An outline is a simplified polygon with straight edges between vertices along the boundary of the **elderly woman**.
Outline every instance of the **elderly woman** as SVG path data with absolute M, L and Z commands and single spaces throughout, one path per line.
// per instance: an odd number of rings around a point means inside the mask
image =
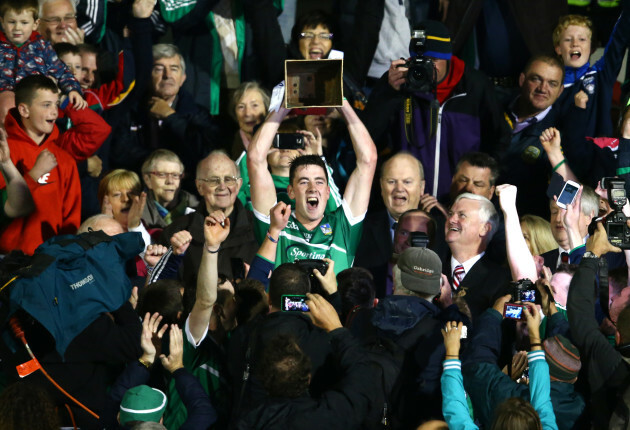
M 239 131 L 232 146 L 231 155 L 233 159 L 237 159 L 247 147 L 254 133 L 254 128 L 263 121 L 268 111 L 270 100 L 270 96 L 267 90 L 263 88 L 256 82 L 244 82 L 235 91 L 229 106 L 229 113 L 237 122 L 239 127 Z
M 175 219 L 195 210 L 199 202 L 195 196 L 179 188 L 184 174 L 184 165 L 176 154 L 166 149 L 158 149 L 149 155 L 142 165 L 142 174 L 144 182 L 148 190 L 147 197 L 147 202 L 142 213 L 142 219 L 148 229 L 157 228 L 163 229 Z

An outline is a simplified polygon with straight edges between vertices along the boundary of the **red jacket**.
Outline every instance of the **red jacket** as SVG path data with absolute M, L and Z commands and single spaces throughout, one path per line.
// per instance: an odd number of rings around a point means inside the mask
M 6 117 L 5 123 L 12 160 L 26 180 L 35 204 L 35 210 L 28 216 L 13 220 L 0 235 L 0 253 L 7 253 L 16 248 L 31 255 L 37 247 L 47 239 L 60 234 L 74 234 L 80 225 L 81 209 L 81 188 L 75 159 L 69 154 L 54 143 L 59 143 L 69 147 L 76 147 L 82 135 L 73 128 L 60 137 L 57 126 L 39 146 L 28 136 L 22 127 L 19 114 L 16 108 L 12 108 Z M 34 165 L 37 157 L 46 148 L 55 155 L 58 165 L 47 174 L 34 181 L 28 174 Z M 5 180 L 0 176 L 0 188 L 5 188 Z
M 55 142 L 58 146 L 64 149 L 77 161 L 82 161 L 93 155 L 100 147 L 110 134 L 111 128 L 100 115 L 90 109 L 76 110 L 68 103 L 64 109 L 59 111 L 59 119 L 65 116 L 69 117 L 72 123 L 72 127 L 58 138 Z M 56 126 L 52 134 L 59 133 Z

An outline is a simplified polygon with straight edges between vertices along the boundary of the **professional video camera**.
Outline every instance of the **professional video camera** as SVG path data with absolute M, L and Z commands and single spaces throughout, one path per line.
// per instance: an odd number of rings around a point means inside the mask
M 613 212 L 609 213 L 605 218 L 604 225 L 606 229 L 609 242 L 613 245 L 622 249 L 630 249 L 630 228 L 626 225 L 627 218 L 622 210 L 627 201 L 627 197 L 625 187 L 625 180 L 621 178 L 609 177 L 604 177 L 601 181 L 601 187 L 607 190 L 609 204 Z
M 437 87 L 437 72 L 432 60 L 424 56 L 426 40 L 426 32 L 423 28 L 417 30 L 413 30 L 411 34 L 410 49 L 411 58 L 407 61 L 403 67 L 409 68 L 406 78 L 406 83 L 404 89 L 410 92 L 414 92 L 429 93 L 434 92 Z

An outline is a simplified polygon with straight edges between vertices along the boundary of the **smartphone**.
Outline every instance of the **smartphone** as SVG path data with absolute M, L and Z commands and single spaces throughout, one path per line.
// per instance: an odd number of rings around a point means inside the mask
M 572 204 L 575 198 L 580 187 L 580 184 L 570 180 L 565 183 L 565 184 L 560 194 L 557 199 L 556 203 L 558 207 L 562 209 L 566 209 L 566 206 Z
M 301 149 L 305 148 L 304 137 L 301 133 L 277 133 L 274 139 L 273 144 L 273 148 L 284 149 Z
M 308 312 L 309 310 L 306 300 L 307 300 L 305 295 L 281 295 L 281 311 L 288 312 Z
M 505 318 L 517 320 L 525 320 L 523 309 L 525 305 L 510 303 L 506 303 L 504 307 L 504 311 L 503 315 Z

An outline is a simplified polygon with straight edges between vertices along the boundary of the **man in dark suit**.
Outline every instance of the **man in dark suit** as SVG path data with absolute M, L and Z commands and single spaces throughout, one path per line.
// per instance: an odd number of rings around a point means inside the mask
M 585 243 L 588 232 L 588 227 L 592 218 L 598 214 L 599 208 L 599 198 L 595 192 L 589 187 L 583 188 L 580 207 L 579 227 L 579 231 L 574 234 L 575 238 L 571 239 L 564 225 L 563 219 L 565 211 L 558 207 L 554 200 L 549 200 L 550 210 L 550 224 L 552 235 L 558 244 L 558 248 L 542 254 L 545 266 L 549 267 L 553 274 L 560 263 L 569 263 L 568 255 L 573 248 Z
M 420 161 L 411 154 L 402 152 L 395 155 L 384 163 L 381 170 L 380 187 L 385 209 L 374 211 L 368 211 L 365 219 L 363 235 L 355 257 L 354 266 L 362 267 L 371 271 L 374 277 L 377 298 L 382 298 L 391 293 L 392 275 L 388 265 L 393 252 L 393 238 L 400 216 L 408 210 L 418 208 L 420 198 L 423 194 L 425 184 L 423 167 Z
M 510 277 L 509 270 L 492 262 L 486 252 L 487 247 L 498 226 L 498 215 L 493 204 L 485 197 L 470 193 L 463 193 L 456 198 L 449 212 L 445 228 L 445 239 L 451 252 L 450 259 L 444 262 L 443 272 L 448 276 L 455 294 L 464 298 L 471 312 L 473 320 L 486 309 L 492 306 L 496 299 L 506 293 Z

